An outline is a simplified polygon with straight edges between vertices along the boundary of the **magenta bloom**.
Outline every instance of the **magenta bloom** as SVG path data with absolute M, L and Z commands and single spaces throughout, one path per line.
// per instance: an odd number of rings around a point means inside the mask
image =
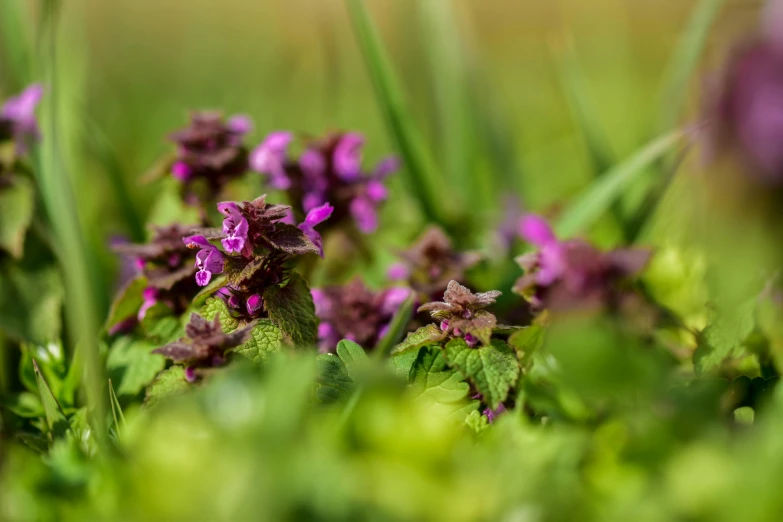
M 224 259 L 222 254 L 215 246 L 208 242 L 204 236 L 196 235 L 182 238 L 188 248 L 200 248 L 201 250 L 197 253 L 195 266 L 199 270 L 196 274 L 196 281 L 199 286 L 206 286 L 210 281 L 213 274 L 219 274 L 223 272 L 224 264 Z
M 328 202 L 309 211 L 304 221 L 298 226 L 305 234 L 319 249 L 321 257 L 323 257 L 323 240 L 320 234 L 313 228 L 327 219 L 332 215 L 334 208 Z
M 248 235 L 249 227 L 247 219 L 243 216 L 235 202 L 223 202 L 218 204 L 218 209 L 220 213 L 226 216 L 222 225 L 225 236 L 221 241 L 224 248 L 227 253 L 240 253 L 244 252 L 249 255 Z
M 335 171 L 340 178 L 347 181 L 352 181 L 358 178 L 361 174 L 362 150 L 364 143 L 364 137 L 357 133 L 347 133 L 342 136 L 335 147 L 333 158 Z
M 40 133 L 35 115 L 35 110 L 40 101 L 43 94 L 43 87 L 39 84 L 32 84 L 16 96 L 8 99 L 0 109 L 0 127 L 5 127 L 9 129 L 11 135 L 16 143 L 16 150 L 19 155 L 24 153 L 30 141 L 40 139 Z
M 287 148 L 294 136 L 289 132 L 280 131 L 271 133 L 260 145 L 253 150 L 250 156 L 250 164 L 252 169 L 260 173 L 270 175 L 270 183 L 272 187 L 281 190 L 287 190 L 290 186 L 291 182 L 286 173 L 284 168 Z

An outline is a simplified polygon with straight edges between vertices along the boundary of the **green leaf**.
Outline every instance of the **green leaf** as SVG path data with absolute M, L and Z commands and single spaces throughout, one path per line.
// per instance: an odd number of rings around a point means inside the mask
M 421 347 L 417 350 L 408 350 L 398 354 L 393 355 L 391 358 L 391 363 L 393 366 L 395 374 L 407 380 L 411 369 L 417 358 Z
M 177 317 L 172 315 L 172 311 L 169 307 L 162 303 L 157 303 L 149 308 L 141 322 L 141 326 L 144 331 L 146 336 L 160 345 L 176 340 L 184 335 L 184 327 L 182 321 Z
M 45 414 L 45 418 L 50 432 L 55 438 L 63 437 L 70 427 L 66 417 L 60 405 L 43 377 L 36 361 L 33 358 L 32 363 L 34 367 L 35 375 L 39 393 Z
M 439 413 L 454 417 L 462 422 L 468 414 L 479 406 L 479 401 L 469 399 L 470 387 L 459 372 L 449 368 L 443 354 L 443 350 L 438 347 L 428 347 L 420 350 L 409 374 L 409 382 L 411 390 L 419 401 L 423 401 L 431 405 Z
M 2 211 L 2 218 L 0 218 L 0 249 L 4 249 L 17 259 L 22 258 L 24 250 L 24 242 L 26 233 L 32 221 L 35 204 L 35 194 L 32 182 L 27 178 L 19 176 L 13 176 L 9 185 L 0 187 L 0 211 Z
M 150 353 L 160 345 L 145 339 L 140 339 L 127 336 L 118 339 L 110 348 L 107 360 L 107 369 L 110 378 L 117 387 L 116 391 L 119 396 L 136 396 L 148 385 L 152 382 L 165 366 L 165 358 L 161 355 Z
M 741 355 L 743 351 L 743 344 L 755 327 L 754 311 L 755 307 L 755 299 L 736 309 L 723 312 L 714 318 L 702 333 L 702 342 L 693 355 L 694 367 L 697 373 L 702 373 L 718 367 L 724 359 Z
M 0 405 L 19 417 L 28 418 L 36 418 L 44 416 L 45 412 L 39 395 L 24 391 L 17 394 L 2 398 Z
M 688 21 L 686 29 L 682 34 L 676 48 L 671 57 L 664 76 L 657 106 L 658 119 L 655 132 L 662 133 L 676 125 L 685 104 L 688 93 L 688 85 L 705 45 L 711 27 L 726 0 L 701 0 L 694 9 Z
M 377 358 L 384 358 L 400 340 L 407 329 L 412 316 L 412 312 L 415 301 L 415 295 L 412 293 L 401 305 L 390 322 L 386 335 L 379 341 L 374 350 L 374 356 Z
M 316 387 L 316 396 L 319 401 L 326 403 L 341 401 L 347 401 L 356 388 L 353 381 L 349 375 L 345 364 L 341 358 L 333 354 L 322 354 L 316 357 L 316 364 L 318 375 Z
M 467 417 L 465 421 L 467 425 L 477 433 L 481 433 L 489 427 L 489 423 L 487 417 L 477 410 L 473 410 Z
M 519 363 L 513 350 L 505 343 L 499 340 L 493 340 L 491 345 L 472 348 L 461 338 L 454 338 L 445 345 L 445 358 L 449 365 L 455 368 L 465 377 L 472 381 L 489 406 L 494 410 L 507 397 L 509 390 L 516 383 L 520 370 Z
M 120 430 L 120 422 L 121 420 L 124 427 L 125 423 L 125 418 L 120 405 L 112 383 L 111 379 L 109 379 L 108 384 L 109 388 L 110 402 L 114 424 L 114 428 L 118 434 Z
M 266 361 L 271 354 L 279 350 L 282 344 L 283 336 L 281 329 L 275 324 L 268 320 L 264 319 L 258 321 L 256 326 L 251 333 L 251 337 L 247 342 L 233 350 L 255 363 L 260 363 Z
M 545 336 L 545 330 L 540 324 L 533 324 L 516 331 L 508 339 L 508 344 L 514 348 L 518 352 L 519 356 L 528 359 L 542 346 Z
M 434 344 L 442 340 L 443 334 L 437 326 L 431 324 L 426 326 L 418 328 L 416 331 L 409 333 L 407 337 L 393 349 L 392 354 L 400 354 L 408 351 L 417 349 L 427 345 Z
M 137 277 L 126 284 L 118 293 L 111 305 L 108 317 L 105 324 L 105 328 L 108 329 L 126 319 L 137 314 L 144 301 L 143 292 L 147 285 L 147 280 L 143 277 Z
M 315 310 L 310 290 L 303 278 L 298 273 L 293 273 L 284 287 L 272 286 L 265 291 L 263 296 L 265 309 L 269 314 L 270 319 L 278 325 L 288 343 L 295 347 L 308 348 L 315 345 L 317 336 L 318 320 L 315 314 Z
M 229 333 L 238 328 L 239 324 L 238 320 L 232 317 L 226 304 L 221 298 L 212 297 L 207 299 L 199 314 L 206 319 L 211 320 L 218 316 L 222 328 L 225 333 Z
M 369 359 L 363 348 L 355 342 L 348 340 L 342 340 L 338 342 L 336 350 L 338 356 L 344 363 L 349 376 L 354 379 L 357 368 L 361 368 L 364 365 L 366 365 Z
M 569 205 L 555 225 L 558 236 L 565 238 L 574 236 L 586 230 L 601 217 L 626 190 L 632 182 L 645 172 L 645 168 L 674 148 L 681 140 L 685 133 L 678 130 L 650 142 L 627 159 L 612 168 L 595 181 L 573 202 Z
M 363 0 L 346 0 L 348 10 L 356 36 L 376 91 L 385 119 L 405 163 L 402 174 L 411 192 L 419 203 L 419 209 L 430 221 L 444 224 L 445 219 L 440 210 L 440 199 L 436 187 L 443 186 L 442 179 L 421 133 L 406 107 L 401 88 L 376 28 L 367 11 Z
M 39 344 L 44 344 L 60 338 L 62 325 L 61 319 L 63 298 L 63 291 L 58 270 L 51 266 L 28 268 L 12 263 L 3 263 L 0 267 L 0 328 L 6 331 L 8 336 L 18 341 L 27 341 Z
M 159 374 L 147 389 L 144 401 L 143 406 L 147 408 L 153 407 L 166 398 L 183 394 L 190 389 L 190 385 L 185 378 L 184 368 L 181 366 L 173 366 Z

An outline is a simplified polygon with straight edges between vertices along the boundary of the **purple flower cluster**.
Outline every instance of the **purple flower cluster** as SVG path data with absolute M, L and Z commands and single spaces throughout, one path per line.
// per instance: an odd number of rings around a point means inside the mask
M 783 141 L 783 37 L 783 9 L 778 2 L 770 2 L 771 10 L 759 38 L 738 48 L 728 65 L 719 84 L 708 118 L 713 125 L 714 142 L 711 147 L 717 151 L 729 150 L 736 152 L 747 168 L 747 172 L 761 182 L 770 185 L 783 185 L 783 149 L 780 145 Z
M 131 259 L 139 273 L 145 278 L 147 285 L 143 293 L 144 301 L 135 319 L 141 321 L 151 307 L 160 302 L 177 314 L 185 310 L 199 290 L 198 286 L 192 277 L 196 271 L 189 261 L 189 250 L 182 242 L 182 237 L 188 234 L 192 227 L 174 224 L 156 228 L 152 238 L 148 243 L 139 245 L 122 243 L 114 244 L 113 249 L 126 257 Z
M 362 233 L 371 233 L 378 228 L 377 207 L 389 196 L 384 183 L 385 178 L 399 168 L 399 161 L 394 157 L 389 157 L 381 161 L 370 174 L 362 171 L 362 149 L 365 141 L 363 136 L 357 133 L 345 133 L 331 134 L 320 140 L 308 142 L 304 151 L 297 160 L 288 156 L 287 150 L 294 138 L 291 132 L 273 132 L 250 154 L 250 167 L 255 171 L 268 176 L 269 183 L 273 188 L 286 191 L 297 215 L 302 216 L 329 201 L 334 207 L 332 223 L 333 228 L 346 221 L 352 221 Z
M 559 241 L 544 218 L 528 214 L 520 222 L 520 234 L 527 241 L 538 247 L 537 252 L 521 256 L 516 260 L 526 272 L 515 284 L 514 291 L 526 297 L 534 309 L 539 310 L 544 308 L 556 311 L 579 309 L 613 307 L 618 306 L 624 297 L 629 295 L 623 284 L 643 270 L 650 258 L 650 251 L 642 249 L 618 249 L 608 252 L 603 252 L 580 240 Z
M 317 315 L 321 321 L 318 330 L 320 352 L 333 352 L 338 342 L 343 339 L 351 340 L 368 349 L 374 347 L 378 342 L 387 333 L 390 321 L 400 306 L 410 294 L 411 290 L 406 288 L 392 288 L 380 291 L 373 291 L 367 288 L 358 277 L 346 285 L 325 287 L 311 290 Z
M 219 193 L 227 182 L 245 173 L 248 169 L 248 153 L 243 144 L 244 135 L 252 130 L 252 123 L 248 116 L 240 115 L 233 116 L 227 122 L 219 112 L 194 112 L 191 117 L 189 126 L 171 134 L 169 139 L 177 145 L 176 158 L 171 165 L 171 174 L 184 185 L 187 202 L 192 203 L 213 198 Z
M 43 87 L 39 84 L 32 84 L 25 89 L 17 96 L 7 99 L 0 109 L 0 142 L 11 138 L 15 143 L 15 150 L 17 155 L 23 155 L 32 141 L 40 140 L 40 132 L 35 115 L 35 110 L 43 95 Z
M 400 253 L 401 261 L 392 265 L 387 272 L 388 277 L 393 281 L 404 281 L 421 295 L 424 300 L 435 299 L 442 295 L 451 280 L 463 280 L 466 270 L 480 261 L 480 255 L 476 253 L 463 253 L 455 251 L 450 240 L 443 230 L 436 226 L 430 226 L 410 249 Z
M 269 286 L 281 283 L 285 279 L 288 261 L 294 256 L 312 253 L 323 255 L 322 239 L 315 226 L 329 218 L 333 208 L 327 203 L 312 209 L 298 227 L 284 222 L 285 218 L 290 215 L 290 207 L 286 205 L 268 204 L 264 195 L 251 202 L 222 202 L 217 205 L 219 212 L 225 216 L 220 229 L 202 229 L 201 233 L 183 237 L 186 248 L 198 249 L 195 264 L 196 271 L 195 280 L 199 286 L 206 286 L 212 279 L 213 275 L 227 272 L 229 284 L 222 288 L 218 293 L 237 314 L 255 318 L 263 311 L 262 295 Z M 218 241 L 223 250 L 211 242 Z
M 483 309 L 495 302 L 497 298 L 501 295 L 501 291 L 491 291 L 474 294 L 466 287 L 452 280 L 443 295 L 443 301 L 436 301 L 427 303 L 419 307 L 418 312 L 430 312 L 431 316 L 440 322 L 439 326 L 444 335 L 455 337 L 463 337 L 468 345 L 472 347 L 480 343 L 489 344 L 493 328 L 498 324 L 495 315 Z
M 153 351 L 185 366 L 185 377 L 190 382 L 194 382 L 205 373 L 216 367 L 223 366 L 228 361 L 229 351 L 247 341 L 250 337 L 254 323 L 245 326 L 230 333 L 224 333 L 217 317 L 211 322 L 194 313 L 185 327 L 186 336 Z

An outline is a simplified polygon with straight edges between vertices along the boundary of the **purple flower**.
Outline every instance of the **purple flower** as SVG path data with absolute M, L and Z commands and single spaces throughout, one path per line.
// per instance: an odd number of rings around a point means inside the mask
M 328 203 L 326 203 L 321 206 L 311 209 L 308 213 L 304 221 L 298 226 L 305 234 L 319 249 L 321 257 L 323 257 L 323 240 L 320 234 L 316 231 L 314 227 L 329 218 L 335 209 Z
M 35 115 L 35 110 L 43 94 L 43 87 L 39 84 L 32 84 L 25 89 L 17 96 L 7 99 L 0 111 L 0 125 L 8 127 L 16 143 L 16 150 L 18 154 L 23 154 L 31 140 L 36 140 L 40 138 L 40 133 Z
M 484 409 L 482 413 L 486 416 L 489 423 L 493 423 L 496 418 L 501 414 L 505 412 L 506 410 L 505 406 L 501 402 L 496 409 L 492 409 L 488 407 L 488 408 Z
M 375 346 L 388 330 L 389 323 L 401 304 L 410 294 L 410 288 L 394 288 L 376 292 L 367 288 L 358 278 L 343 286 L 333 286 L 311 290 L 317 315 L 321 322 L 318 330 L 319 344 L 321 352 L 334 351 L 339 339 L 349 339 L 369 349 Z
M 355 133 L 346 133 L 339 140 L 334 150 L 333 162 L 335 171 L 340 178 L 347 181 L 352 181 L 358 178 L 361 174 L 362 150 L 364 143 L 364 138 L 361 134 Z
M 158 289 L 153 287 L 146 287 L 143 292 L 143 303 L 139 310 L 138 315 L 138 320 L 142 321 L 146 315 L 147 311 L 153 306 L 158 303 L 159 293 L 160 293 Z
M 408 267 L 402 263 L 399 262 L 391 264 L 387 270 L 387 277 L 392 281 L 400 281 L 404 280 L 408 278 L 410 274 Z
M 200 248 L 201 250 L 197 253 L 195 266 L 199 270 L 196 274 L 196 281 L 199 286 L 206 286 L 210 281 L 213 274 L 219 274 L 223 272 L 224 264 L 224 259 L 222 254 L 215 246 L 208 242 L 204 236 L 197 235 L 182 238 L 188 248 Z
M 367 234 L 374 232 L 378 226 L 378 220 L 375 206 L 370 199 L 362 197 L 357 197 L 350 203 L 350 212 L 354 219 L 359 230 L 364 233 Z
M 496 316 L 483 309 L 494 303 L 501 294 L 500 290 L 478 293 L 473 293 L 466 287 L 453 280 L 448 284 L 443 296 L 443 301 L 437 301 L 424 304 L 418 308 L 419 312 L 428 311 L 434 319 L 439 320 L 441 330 L 445 333 L 457 337 L 464 336 L 467 343 L 471 346 L 475 346 L 479 341 L 485 345 L 489 344 L 492 330 L 497 324 Z
M 249 227 L 247 219 L 243 216 L 235 202 L 223 202 L 218 204 L 218 211 L 225 216 L 222 225 L 225 236 L 221 241 L 224 248 L 227 253 L 244 253 L 248 256 L 250 255 L 249 249 L 248 236 Z
M 258 294 L 253 294 L 247 299 L 246 304 L 246 308 L 249 315 L 254 316 L 262 309 L 263 303 L 261 296 Z
M 227 123 L 227 127 L 231 132 L 242 135 L 251 132 L 253 129 L 253 124 L 252 120 L 249 116 L 245 115 L 234 115 L 229 119 Z
M 540 216 L 529 214 L 520 219 L 520 234 L 524 239 L 540 248 L 538 264 L 539 268 L 536 276 L 537 284 L 546 285 L 550 284 L 560 277 L 566 268 L 565 259 L 565 252 L 548 223 Z
M 260 173 L 270 175 L 270 184 L 274 189 L 285 190 L 290 187 L 291 182 L 284 169 L 287 148 L 294 136 L 289 132 L 279 131 L 269 134 L 263 142 L 251 152 L 250 163 L 252 169 Z
M 185 162 L 181 161 L 176 161 L 172 166 L 172 175 L 177 179 L 181 181 L 185 181 L 189 179 L 192 174 L 192 170 Z

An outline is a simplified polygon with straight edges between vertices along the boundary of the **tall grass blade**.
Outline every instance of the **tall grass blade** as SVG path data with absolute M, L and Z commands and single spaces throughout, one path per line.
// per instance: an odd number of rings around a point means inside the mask
M 555 225 L 556 231 L 560 237 L 569 237 L 585 231 L 606 212 L 632 182 L 645 172 L 645 168 L 675 148 L 680 142 L 684 135 L 684 131 L 677 130 L 655 140 L 649 143 L 624 161 L 618 164 L 600 177 L 580 196 L 565 211 Z
M 397 311 L 392 319 L 387 333 L 378 343 L 375 348 L 373 356 L 378 359 L 385 358 L 391 351 L 394 346 L 401 341 L 404 335 L 412 314 L 416 296 L 412 295 L 405 300 Z
M 58 438 L 64 436 L 67 431 L 70 430 L 70 425 L 64 412 L 45 380 L 34 357 L 32 360 L 36 382 L 45 414 L 46 422 L 53 437 Z
M 658 101 L 658 117 L 653 132 L 658 135 L 676 126 L 686 101 L 689 81 L 700 57 L 713 22 L 726 0 L 700 0 L 694 9 L 674 51 L 671 57 L 664 75 Z
M 31 58 L 31 43 L 30 36 L 27 31 L 28 25 L 23 11 L 28 4 L 23 1 L 0 1 L 0 32 L 2 47 L 0 51 L 4 55 L 7 69 L 4 73 L 4 81 L 9 81 L 14 92 L 18 91 L 29 83 L 33 77 L 33 66 Z
M 595 103 L 590 94 L 590 89 L 583 70 L 575 51 L 572 39 L 565 37 L 560 40 L 550 39 L 550 48 L 556 68 L 559 82 L 574 121 L 583 136 L 594 168 L 597 173 L 603 173 L 615 164 L 616 157 L 604 128 Z
M 430 153 L 421 133 L 407 110 L 401 88 L 376 28 L 365 7 L 363 0 L 346 0 L 347 7 L 357 39 L 373 82 L 385 119 L 405 163 L 403 173 L 407 185 L 417 201 L 422 213 L 428 220 L 447 226 L 446 219 L 438 197 L 442 191 L 442 178 Z
M 54 236 L 65 281 L 67 302 L 66 313 L 68 319 L 71 342 L 80 352 L 85 367 L 83 384 L 100 447 L 104 443 L 106 432 L 105 426 L 107 407 L 104 386 L 106 379 L 96 340 L 99 325 L 95 291 L 88 268 L 93 264 L 87 251 L 79 221 L 71 178 L 66 169 L 60 148 L 60 130 L 58 89 L 59 81 L 57 57 L 57 30 L 60 4 L 54 0 L 44 1 L 42 10 L 39 57 L 43 82 L 47 91 L 41 106 L 41 124 L 43 140 L 34 153 L 35 171 L 44 204 Z
M 437 117 L 437 127 L 441 150 L 442 164 L 445 172 L 457 191 L 461 202 L 474 201 L 484 192 L 475 173 L 475 126 L 471 120 L 471 106 L 467 80 L 469 76 L 465 61 L 467 55 L 454 12 L 454 3 L 449 0 L 429 0 L 418 3 L 425 52 L 427 55 Z

